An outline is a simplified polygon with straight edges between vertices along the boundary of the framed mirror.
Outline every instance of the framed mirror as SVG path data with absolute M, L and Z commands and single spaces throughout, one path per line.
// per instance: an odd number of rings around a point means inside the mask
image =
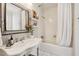
M 6 32 L 10 31 L 8 32 L 12 31 L 10 32 L 14 31 L 12 32 L 17 31 L 21 31 L 19 32 L 24 31 L 26 31 L 26 25 L 29 25 L 29 11 L 16 4 L 10 3 L 6 3 L 4 7 L 4 31 L 8 31 Z

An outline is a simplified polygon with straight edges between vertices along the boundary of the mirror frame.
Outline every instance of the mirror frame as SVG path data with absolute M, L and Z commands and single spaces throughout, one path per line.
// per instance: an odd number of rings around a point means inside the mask
M 7 3 L 5 3 L 4 6 L 4 29 L 2 30 L 5 30 L 1 32 L 5 33 L 3 32 L 11 32 L 20 33 L 24 31 L 24 32 L 28 32 L 28 30 L 6 30 L 6 7 Z M 28 21 L 27 19 L 28 23 L 27 21 L 28 24 L 26 25 L 29 25 L 29 10 L 27 10 L 17 4 L 13 3 L 10 3 L 13 5 L 21 9 L 25 10 L 28 14 Z

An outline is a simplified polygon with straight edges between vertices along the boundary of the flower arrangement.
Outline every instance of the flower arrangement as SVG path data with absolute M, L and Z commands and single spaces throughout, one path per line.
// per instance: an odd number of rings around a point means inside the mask
M 26 25 L 25 27 L 28 32 L 32 32 L 33 30 L 32 29 L 32 25 Z

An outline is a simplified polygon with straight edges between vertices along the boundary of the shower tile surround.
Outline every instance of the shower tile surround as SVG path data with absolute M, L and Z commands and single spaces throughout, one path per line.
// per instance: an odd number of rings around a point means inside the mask
M 18 34 L 12 34 L 13 41 L 15 44 L 16 40 L 17 42 L 28 37 L 28 33 L 22 33 Z M 7 44 L 9 39 L 11 38 L 11 35 L 2 35 L 3 45 L 6 45 Z

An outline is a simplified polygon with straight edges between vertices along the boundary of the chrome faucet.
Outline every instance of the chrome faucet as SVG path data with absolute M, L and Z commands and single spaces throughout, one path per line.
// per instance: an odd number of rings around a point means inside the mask
M 21 41 L 24 40 L 25 37 L 23 37 L 19 40 Z

